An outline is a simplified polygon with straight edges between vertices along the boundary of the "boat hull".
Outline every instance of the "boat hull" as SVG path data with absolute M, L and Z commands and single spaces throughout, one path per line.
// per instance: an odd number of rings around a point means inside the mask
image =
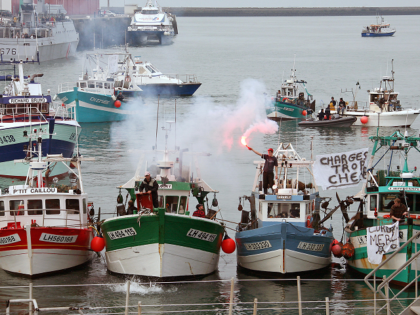
M 276 102 L 272 108 L 266 110 L 267 115 L 267 119 L 268 118 L 275 121 L 286 120 L 307 119 L 305 118 L 307 117 L 302 114 L 303 110 L 307 110 L 305 107 L 293 104 L 282 102 Z
M 224 232 L 223 227 L 217 222 L 206 219 L 173 214 L 165 214 L 164 209 L 159 209 L 158 214 L 144 215 L 140 216 L 140 225 L 137 221 L 139 215 L 131 215 L 109 219 L 104 222 L 101 227 L 105 237 L 107 266 L 109 271 L 121 274 L 128 274 L 160 278 L 186 277 L 209 274 L 217 270 L 221 243 Z M 207 235 L 210 239 L 198 239 L 197 235 Z M 117 231 L 129 231 L 126 236 Z M 124 237 L 115 238 L 116 234 Z
M 160 44 L 165 45 L 171 44 L 174 36 L 173 34 L 167 35 L 166 36 L 164 31 L 142 31 L 139 30 L 135 31 L 130 31 L 128 32 L 129 36 L 129 40 L 130 44 L 135 46 L 138 45 L 144 45 L 148 43 L 148 41 L 153 40 L 158 40 Z
M 237 244 L 237 261 L 239 266 L 246 269 L 262 272 L 271 272 L 284 274 L 289 273 L 297 273 L 321 269 L 329 265 L 331 261 L 330 246 L 333 240 L 332 232 L 324 230 L 324 234 L 316 234 L 313 229 L 300 226 L 298 227 L 286 222 L 269 226 L 252 230 L 237 232 L 235 237 Z M 261 248 L 260 244 L 264 244 L 265 248 Z
M 349 238 L 355 249 L 354 256 L 348 259 L 347 263 L 350 268 L 362 274 L 366 275 L 379 266 L 376 264 L 372 264 L 368 261 L 367 250 L 367 242 L 366 229 L 355 231 L 350 233 L 346 232 L 346 236 Z M 388 277 L 405 263 L 415 252 L 416 254 L 415 246 L 412 246 L 410 250 L 404 249 L 376 272 L 376 278 L 381 278 L 384 276 Z M 401 271 L 394 279 L 393 282 L 399 284 L 406 284 L 412 281 L 416 276 L 416 269 L 420 271 L 420 262 L 417 262 L 417 266 L 415 263 Z M 400 236 L 399 240 L 401 246 L 407 241 L 408 237 L 416 233 L 420 230 L 420 226 L 416 226 L 400 225 Z M 393 251 L 383 255 L 382 261 L 386 260 L 393 253 Z M 392 224 L 392 220 L 387 219 L 387 222 L 380 223 L 381 225 Z M 416 240 L 414 243 L 420 244 L 420 240 Z M 418 250 L 420 250 L 420 246 L 418 245 Z
M 28 171 L 28 167 L 23 163 L 15 163 L 14 160 L 25 158 L 26 154 L 23 150 L 23 146 L 28 144 L 28 138 L 23 136 L 23 132 L 31 129 L 31 127 L 44 128 L 48 129 L 48 122 L 37 122 L 25 122 L 3 123 L 0 129 L 0 177 L 18 178 L 22 179 L 26 178 Z M 48 154 L 63 154 L 63 157 L 72 158 L 77 139 L 82 129 L 78 123 L 74 121 L 55 121 L 54 134 L 51 138 L 44 138 L 42 144 L 42 151 L 45 157 Z M 54 176 L 67 173 L 68 169 L 61 163 L 57 163 L 52 170 L 49 176 Z
M 182 84 L 154 84 L 138 85 L 138 87 L 142 89 L 144 95 L 150 95 L 173 96 L 192 96 L 197 90 L 201 85 L 201 83 L 186 83 Z
M 396 31 L 392 31 L 392 32 L 379 33 L 375 33 L 365 32 L 367 33 L 362 32 L 361 35 L 363 37 L 381 37 L 392 36 L 394 35 Z
M 0 230 L 0 261 L 0 267 L 4 270 L 11 273 L 28 276 L 34 276 L 66 270 L 86 263 L 90 258 L 92 252 L 90 250 L 90 242 L 92 238 L 92 229 L 87 229 L 40 227 L 29 227 L 14 229 L 4 229 Z M 54 241 L 50 235 L 57 236 Z
M 305 120 L 298 123 L 299 126 L 304 127 L 349 127 L 353 125 L 357 119 L 356 117 L 343 117 L 343 118 L 327 120 L 318 121 L 314 120 Z
M 66 105 L 74 104 L 76 113 L 75 119 L 79 122 L 83 123 L 98 122 L 109 122 L 125 120 L 128 116 L 134 112 L 134 108 L 129 105 L 128 102 L 122 101 L 120 107 L 116 107 L 114 104 L 114 100 L 111 95 L 88 92 L 77 90 L 77 87 L 73 91 L 69 91 L 56 94 Z
M 412 124 L 418 116 L 420 112 L 419 110 L 402 110 L 404 111 L 384 112 L 379 114 L 377 113 L 357 111 L 346 111 L 342 117 L 355 117 L 358 119 L 354 122 L 354 126 L 359 126 L 378 127 L 378 119 L 379 121 L 379 127 L 392 127 L 407 126 L 411 126 Z M 361 118 L 364 116 L 368 117 L 368 122 L 364 124 L 361 122 Z

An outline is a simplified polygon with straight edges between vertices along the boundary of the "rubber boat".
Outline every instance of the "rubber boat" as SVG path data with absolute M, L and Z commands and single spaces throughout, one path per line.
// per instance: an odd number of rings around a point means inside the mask
M 304 127 L 349 127 L 358 119 L 355 117 L 339 117 L 337 118 L 333 118 L 329 120 L 316 120 L 312 118 L 299 122 L 298 125 Z

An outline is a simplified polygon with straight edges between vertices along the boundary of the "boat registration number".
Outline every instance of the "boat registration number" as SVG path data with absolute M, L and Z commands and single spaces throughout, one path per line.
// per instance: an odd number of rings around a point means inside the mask
M 44 233 L 42 233 L 39 239 L 39 240 L 44 242 L 59 243 L 72 243 L 76 242 L 78 235 L 59 235 Z
M 8 236 L 2 237 L 0 237 L 0 245 L 5 245 L 14 243 L 18 242 L 22 241 L 21 240 L 18 234 L 13 234 Z
M 300 242 L 297 248 L 299 249 L 313 251 L 322 251 L 324 247 L 324 244 L 316 244 L 312 243 Z
M 267 240 L 268 241 L 264 241 L 252 243 L 244 243 L 245 248 L 248 250 L 259 250 L 263 249 L 270 248 L 272 247 L 271 243 Z
M 188 232 L 187 235 L 187 237 L 197 238 L 198 239 L 210 242 L 212 242 L 216 239 L 217 235 L 217 234 L 208 233 L 206 232 L 194 229 L 191 228 Z
M 123 229 L 110 232 L 107 232 L 108 235 L 111 240 L 113 240 L 128 237 L 132 236 L 137 235 L 137 234 L 134 228 L 132 227 L 124 229 Z

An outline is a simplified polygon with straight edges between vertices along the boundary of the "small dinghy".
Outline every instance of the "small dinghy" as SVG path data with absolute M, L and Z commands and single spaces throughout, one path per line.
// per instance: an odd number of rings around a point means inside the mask
M 299 126 L 308 127 L 350 127 L 358 119 L 355 117 L 342 117 L 334 118 L 334 117 L 330 120 L 316 120 L 313 118 L 309 118 L 311 119 L 304 120 L 298 123 Z

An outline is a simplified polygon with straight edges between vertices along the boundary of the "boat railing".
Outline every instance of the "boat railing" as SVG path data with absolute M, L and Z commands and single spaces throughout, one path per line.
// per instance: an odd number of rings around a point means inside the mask
M 192 301 L 193 295 L 188 299 L 188 303 L 156 304 L 146 304 L 136 299 L 135 305 L 130 299 L 133 295 L 138 299 L 138 294 L 134 287 L 139 286 L 151 287 L 151 282 L 137 282 L 129 280 L 123 283 L 67 284 L 45 285 L 35 285 L 31 281 L 29 285 L 11 286 L 0 286 L 0 290 L 5 288 L 8 297 L 13 296 L 13 290 L 17 291 L 18 299 L 10 299 L 0 303 L 6 310 L 5 314 L 11 314 L 13 309 L 13 313 L 22 312 L 29 307 L 29 314 L 38 314 L 42 312 L 65 312 L 71 310 L 83 315 L 94 311 L 103 310 L 102 314 L 108 313 L 117 314 L 149 314 L 162 313 L 163 308 L 165 314 L 193 313 L 198 314 L 208 313 L 213 314 L 228 314 L 245 313 L 254 315 L 269 312 L 277 313 L 310 314 L 314 312 L 328 314 L 337 312 L 345 314 L 353 314 L 356 310 L 360 312 L 371 313 L 374 300 L 368 297 L 347 300 L 333 297 L 341 296 L 332 291 L 331 298 L 327 296 L 323 299 L 311 300 L 304 300 L 302 293 L 302 285 L 308 284 L 312 286 L 322 282 L 331 282 L 331 285 L 339 283 L 363 282 L 363 279 L 302 279 L 298 275 L 296 278 L 268 279 L 234 279 L 179 281 L 154 282 L 154 286 L 195 285 L 207 285 L 216 284 L 223 288 L 220 299 L 216 296 L 216 302 L 204 303 L 200 300 L 197 304 Z M 90 306 L 85 303 L 79 303 L 75 305 L 48 307 L 41 307 L 41 297 L 34 300 L 34 290 L 44 291 L 51 288 L 57 294 L 62 290 L 66 290 L 62 293 L 67 296 L 70 289 L 81 288 L 89 288 L 89 290 L 96 288 L 100 290 L 116 288 L 125 290 L 119 295 L 114 293 L 112 301 L 106 305 L 100 305 Z M 293 283 L 295 283 L 296 291 L 292 293 L 295 299 L 288 299 L 284 297 L 274 301 L 267 300 L 266 295 L 259 295 L 257 290 L 252 297 L 248 294 L 247 301 L 238 301 L 238 291 L 243 287 L 271 283 L 278 285 L 283 282 L 288 284 L 288 291 L 292 290 Z M 403 310 L 405 306 L 394 304 L 393 313 Z M 28 299 L 22 299 L 22 289 L 29 289 Z M 388 299 L 377 299 L 376 303 L 386 304 Z M 408 305 L 414 298 L 408 297 L 403 300 Z
M 399 297 L 402 292 L 403 292 L 414 284 L 415 288 L 415 297 L 418 298 L 418 280 L 420 276 L 418 273 L 418 259 L 420 255 L 420 251 L 417 251 L 417 241 L 420 237 L 420 231 L 405 242 L 405 244 L 391 254 L 387 259 L 383 261 L 364 278 L 364 281 L 374 294 L 374 313 L 375 315 L 386 307 L 388 314 L 390 314 L 391 308 L 391 303 Z M 384 275 L 382 282 L 378 286 L 376 285 L 377 279 L 376 275 L 383 266 L 387 264 L 403 250 L 410 245 L 412 246 L 414 242 L 415 246 L 415 254 L 397 269 L 387 278 Z M 415 263 L 415 275 L 414 279 L 410 282 L 391 298 L 390 299 L 390 294 L 393 294 L 393 292 L 390 288 L 390 282 L 394 280 L 398 275 L 408 267 Z M 387 303 L 377 310 L 376 305 L 377 296 L 378 292 L 387 302 Z M 372 279 L 373 276 L 373 286 L 371 283 Z
M 53 116 L 58 117 L 60 117 L 64 119 L 69 119 L 74 120 L 76 119 L 75 106 L 76 108 L 75 102 L 68 104 L 63 103 L 59 102 L 52 102 L 50 106 L 50 113 L 55 115 Z
M 81 211 L 73 209 L 24 209 L 20 210 L 0 210 L 0 218 L 7 217 L 4 215 L 8 212 L 13 215 L 13 219 L 0 219 L 0 226 L 4 222 L 6 227 L 9 223 L 13 223 L 14 227 L 17 228 L 21 221 L 19 221 L 20 218 L 25 219 L 29 222 L 30 219 L 35 224 L 37 219 L 41 219 L 40 226 L 45 226 L 45 222 L 50 220 L 59 221 L 64 221 L 65 225 L 60 224 L 56 224 L 53 226 L 66 227 L 77 227 L 82 228 L 83 224 L 82 220 Z M 50 214 L 46 215 L 46 211 L 55 211 L 60 213 Z M 65 211 L 65 218 L 60 214 Z M 77 215 L 77 217 L 69 217 L 69 215 Z M 24 214 L 20 214 L 21 211 Z M 31 215 L 30 212 L 34 212 Z
M 37 116 L 47 114 L 49 113 L 49 103 L 45 102 L 46 103 L 26 104 L 0 104 L 0 113 L 1 121 L 2 123 L 4 118 L 10 118 L 10 117 L 14 119 L 23 115 L 32 116 Z
M 60 83 L 58 86 L 58 92 L 56 93 L 59 93 L 73 91 L 75 86 L 75 82 L 63 82 L 65 83 Z

